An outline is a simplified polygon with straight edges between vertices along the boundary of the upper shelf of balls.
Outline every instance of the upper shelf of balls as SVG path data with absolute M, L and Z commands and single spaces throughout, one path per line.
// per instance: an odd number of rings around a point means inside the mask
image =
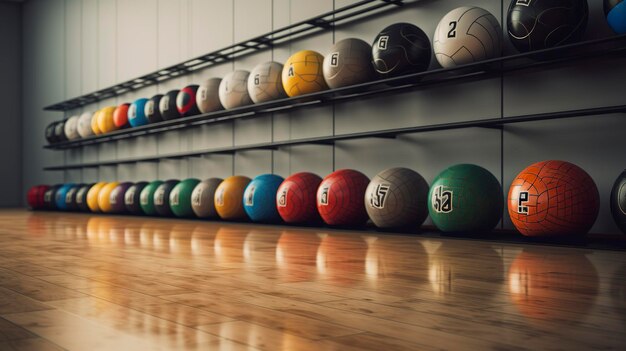
M 586 0 L 571 0 L 571 7 L 554 6 L 553 1 L 512 0 L 507 15 L 508 39 L 520 53 L 501 57 L 503 44 L 502 29 L 494 15 L 479 7 L 460 7 L 448 12 L 440 21 L 433 36 L 432 45 L 427 34 L 413 23 L 398 23 L 387 26 L 376 37 L 371 45 L 360 39 L 350 38 L 339 41 L 330 48 L 325 56 L 316 51 L 306 50 L 294 53 L 284 64 L 277 62 L 260 63 L 250 71 L 237 70 L 221 78 L 210 78 L 200 84 L 115 106 L 106 107 L 94 112 L 86 112 L 63 121 L 53 122 L 46 129 L 47 148 L 61 149 L 189 127 L 205 123 L 211 123 L 289 108 L 356 99 L 373 94 L 389 93 L 437 83 L 465 79 L 478 79 L 503 72 L 561 62 L 565 59 L 574 59 L 626 52 L 626 4 L 624 0 L 605 0 L 604 6 L 608 24 L 619 36 L 580 43 L 587 25 L 588 7 Z M 441 69 L 427 71 L 433 51 Z M 376 1 L 364 1 L 356 4 L 370 4 Z

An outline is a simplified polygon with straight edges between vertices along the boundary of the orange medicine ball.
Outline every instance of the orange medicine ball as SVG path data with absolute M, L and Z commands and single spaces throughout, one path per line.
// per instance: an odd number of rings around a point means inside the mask
M 215 208 L 220 218 L 227 220 L 238 220 L 247 219 L 247 216 L 244 210 L 243 203 L 243 195 L 247 185 L 251 182 L 250 178 L 243 176 L 231 176 L 222 181 L 216 190 L 214 200 Z

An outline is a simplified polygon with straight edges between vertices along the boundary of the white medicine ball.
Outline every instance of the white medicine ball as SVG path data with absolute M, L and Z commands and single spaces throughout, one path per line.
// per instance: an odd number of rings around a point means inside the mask
M 237 70 L 226 75 L 222 80 L 219 86 L 219 98 L 223 108 L 230 109 L 251 104 L 252 102 L 247 89 L 247 82 L 249 75 L 249 71 Z
M 201 113 L 207 113 L 217 111 L 223 109 L 219 96 L 219 86 L 222 78 L 210 78 L 203 82 L 199 87 L 196 94 L 196 103 Z
M 436 58 L 442 67 L 449 68 L 493 58 L 500 56 L 502 45 L 502 30 L 498 21 L 490 12 L 478 7 L 459 7 L 446 14 L 441 20 L 436 28 L 433 40 L 433 47 Z
M 85 112 L 79 116 L 77 127 L 77 131 L 81 138 L 85 138 L 94 135 L 91 124 L 93 113 L 91 112 Z
M 283 65 L 277 62 L 272 61 L 257 65 L 251 72 L 248 79 L 247 86 L 250 97 L 254 103 L 260 103 L 286 97 L 282 82 L 282 75 Z
M 71 116 L 66 122 L 64 126 L 64 130 L 65 134 L 69 141 L 70 140 L 75 140 L 79 138 L 80 136 L 78 132 L 78 124 L 79 116 Z

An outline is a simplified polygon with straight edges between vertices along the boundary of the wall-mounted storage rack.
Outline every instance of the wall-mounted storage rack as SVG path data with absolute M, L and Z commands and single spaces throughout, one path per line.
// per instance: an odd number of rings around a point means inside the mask
M 157 162 L 163 159 L 177 159 L 203 156 L 213 154 L 228 154 L 240 151 L 271 149 L 283 147 L 310 144 L 332 144 L 337 141 L 341 141 L 368 138 L 394 138 L 399 135 L 474 127 L 493 128 L 499 128 L 505 125 L 517 123 L 590 116 L 598 116 L 619 113 L 626 113 L 626 105 L 613 106 L 535 114 L 514 116 L 503 118 L 499 117 L 486 119 L 436 124 L 422 126 L 343 134 L 318 137 L 236 146 L 221 147 L 196 151 L 165 154 L 155 156 L 131 158 L 118 160 L 73 164 L 43 168 L 47 171 L 55 171 L 118 165 L 123 164 L 130 164 L 140 162 Z
M 224 122 L 230 120 L 252 117 L 263 114 L 280 111 L 288 111 L 333 103 L 347 102 L 365 98 L 408 91 L 446 83 L 484 79 L 519 70 L 540 68 L 561 63 L 596 57 L 606 57 L 612 55 L 623 55 L 626 51 L 626 35 L 589 41 L 528 53 L 512 55 L 448 69 L 439 69 L 361 84 L 342 88 L 323 91 L 292 98 L 288 98 L 252 105 L 151 124 L 139 127 L 120 130 L 109 133 L 71 141 L 62 142 L 44 146 L 49 149 L 68 149 L 140 136 L 194 127 L 199 125 Z M 488 119 L 462 123 L 462 127 L 484 127 Z M 416 132 L 441 129 L 442 125 L 435 124 L 419 127 L 411 132 Z M 614 107 L 606 107 L 607 113 L 622 112 Z M 563 111 L 569 117 L 575 117 L 572 111 Z M 536 116 L 529 119 L 524 118 L 519 121 L 535 120 Z M 505 117 L 507 120 L 524 116 Z M 549 115 L 560 116 L 560 112 Z M 582 113 L 588 110 L 577 110 Z M 453 128 L 460 128 L 454 124 Z M 381 130 L 382 134 L 388 133 Z
M 125 93 L 186 75 L 211 66 L 219 64 L 276 46 L 297 39 L 312 35 L 318 32 L 330 29 L 369 16 L 400 7 L 412 0 L 363 0 L 351 4 L 261 35 L 191 59 L 100 90 L 45 107 L 44 110 L 53 111 L 66 111 L 74 109 L 106 99 L 118 96 Z

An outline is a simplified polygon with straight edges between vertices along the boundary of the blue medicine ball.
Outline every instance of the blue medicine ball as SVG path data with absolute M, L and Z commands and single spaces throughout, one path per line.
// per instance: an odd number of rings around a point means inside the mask
M 276 205 L 276 196 L 278 188 L 284 179 L 282 177 L 272 174 L 264 174 L 256 177 L 251 181 L 245 190 L 243 200 L 244 210 L 253 222 L 277 222 L 281 220 Z
M 148 124 L 149 120 L 145 114 L 145 106 L 148 101 L 149 100 L 145 98 L 141 98 L 134 101 L 129 108 L 128 113 L 128 118 L 129 124 L 133 127 L 141 126 Z
M 58 190 L 55 195 L 55 197 L 54 201 L 58 210 L 60 210 L 64 211 L 68 209 L 67 207 L 66 198 L 68 191 L 75 185 L 72 183 L 66 183 L 68 184 L 63 184 Z
M 604 9 L 607 19 L 608 24 L 615 33 L 620 34 L 626 34 L 626 1 L 622 0 L 604 0 Z

